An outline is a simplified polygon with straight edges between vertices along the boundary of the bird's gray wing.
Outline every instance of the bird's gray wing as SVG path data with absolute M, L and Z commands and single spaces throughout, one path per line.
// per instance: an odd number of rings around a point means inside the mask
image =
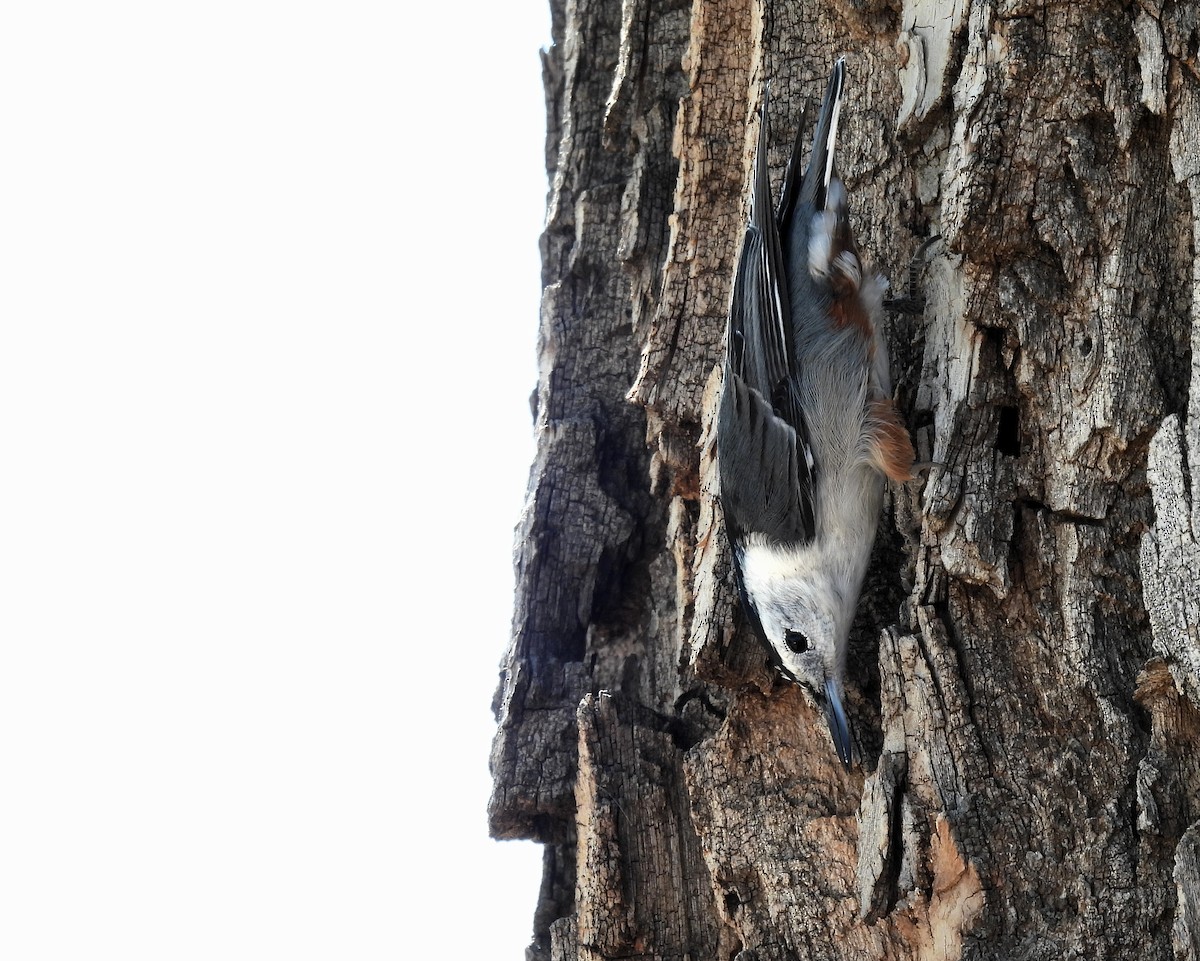
M 778 227 L 772 208 L 767 162 L 767 126 L 769 88 L 765 96 L 756 154 L 750 217 L 735 279 L 729 322 L 728 360 L 735 372 L 764 397 L 773 400 L 792 371 L 795 354 L 790 320 L 791 310 Z M 781 396 L 784 408 L 790 408 L 792 398 Z M 788 418 L 794 411 L 784 409 L 781 414 Z
M 727 335 L 725 382 L 718 424 L 718 453 L 725 518 L 735 539 L 755 532 L 781 542 L 808 541 L 813 535 L 812 485 L 813 467 L 804 420 L 797 393 L 796 362 L 787 285 L 777 223 L 772 207 L 767 169 L 766 103 L 756 155 L 751 213 L 735 278 Z
M 718 444 L 722 505 L 727 526 L 735 542 L 750 534 L 761 534 L 778 543 L 802 543 L 812 539 L 814 528 L 811 491 L 812 473 L 805 445 L 801 445 L 796 431 L 778 415 L 760 393 L 727 368 L 719 415 Z

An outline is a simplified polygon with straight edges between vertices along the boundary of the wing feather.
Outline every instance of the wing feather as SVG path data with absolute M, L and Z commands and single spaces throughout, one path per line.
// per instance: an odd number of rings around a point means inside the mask
M 721 423 L 735 427 L 718 432 L 718 447 L 721 481 L 721 498 L 727 526 L 736 541 L 750 534 L 759 534 L 779 543 L 804 543 L 812 538 L 814 526 L 811 493 L 811 472 L 795 430 L 778 416 L 768 402 L 736 374 L 727 370 L 728 379 L 722 398 Z
M 765 103 L 756 154 L 750 218 L 735 279 L 727 335 L 727 360 L 718 434 L 718 447 L 723 503 L 727 522 L 736 539 L 755 532 L 778 542 L 805 542 L 813 538 L 813 465 L 797 384 L 798 373 L 790 303 L 776 213 L 772 206 L 767 164 L 767 125 Z

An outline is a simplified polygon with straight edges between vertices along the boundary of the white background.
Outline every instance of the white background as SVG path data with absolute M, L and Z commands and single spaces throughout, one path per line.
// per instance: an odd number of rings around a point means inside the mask
M 532 452 L 529 409 L 539 288 L 536 242 L 544 209 L 544 111 L 536 49 L 550 38 L 545 0 L 455 3 L 442 18 L 385 2 L 137 2 L 11 4 L 0 25 L 0 958 L 23 959 L 523 958 L 538 887 L 540 848 L 486 838 L 490 702 L 511 616 L 511 545 Z

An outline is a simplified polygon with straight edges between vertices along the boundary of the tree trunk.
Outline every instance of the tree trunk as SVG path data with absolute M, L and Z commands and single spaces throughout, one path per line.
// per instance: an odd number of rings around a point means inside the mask
M 1186 959 L 1200 961 L 1200 496 L 1200 139 L 1200 13 L 1195 3 L 1044 3 L 701 0 L 553 0 L 554 45 L 545 56 L 550 176 L 536 417 L 539 445 L 518 540 L 515 627 L 497 699 L 492 833 L 544 842 L 545 871 L 531 959 Z M 892 316 L 889 333 L 897 397 L 929 476 L 890 493 L 852 641 L 846 699 L 861 762 L 847 775 L 837 762 L 821 712 L 802 689 L 776 681 L 738 609 L 715 489 L 712 431 L 729 291 L 746 216 L 745 199 L 764 81 L 772 80 L 771 172 L 777 186 L 796 126 L 841 52 L 849 70 L 838 155 L 861 248 L 897 287 L 919 242 L 940 233 L 923 276 L 924 316 Z

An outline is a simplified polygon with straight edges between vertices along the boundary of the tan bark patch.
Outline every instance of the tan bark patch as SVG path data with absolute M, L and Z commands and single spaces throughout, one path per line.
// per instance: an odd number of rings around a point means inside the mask
M 920 957 L 926 961 L 950 961 L 961 957 L 963 935 L 970 930 L 983 908 L 985 901 L 978 875 L 973 865 L 964 861 L 952 835 L 950 824 L 945 815 L 938 815 L 930 849 L 930 864 L 933 875 L 932 894 L 928 908 L 929 931 L 929 943 L 923 946 Z

